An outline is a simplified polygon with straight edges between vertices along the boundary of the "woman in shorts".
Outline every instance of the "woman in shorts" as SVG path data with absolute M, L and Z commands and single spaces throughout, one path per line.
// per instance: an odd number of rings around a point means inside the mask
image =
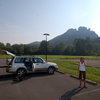
M 80 58 L 80 63 L 78 65 L 79 78 L 80 82 L 80 86 L 79 87 L 81 88 L 82 81 L 82 77 L 83 75 L 84 87 L 84 88 L 88 88 L 86 86 L 86 67 L 85 69 L 86 64 L 83 57 Z

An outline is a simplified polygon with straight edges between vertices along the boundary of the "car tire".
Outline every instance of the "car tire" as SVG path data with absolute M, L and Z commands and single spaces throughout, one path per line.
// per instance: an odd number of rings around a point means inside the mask
M 55 70 L 54 67 L 49 67 L 48 70 L 48 74 L 51 74 L 49 75 L 54 74 Z
M 17 74 L 17 76 L 25 76 L 26 74 L 26 70 L 24 69 L 18 69 Z

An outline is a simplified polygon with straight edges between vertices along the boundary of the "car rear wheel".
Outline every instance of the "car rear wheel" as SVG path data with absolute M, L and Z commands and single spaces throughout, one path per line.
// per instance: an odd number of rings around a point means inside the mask
M 55 69 L 52 67 L 51 66 L 48 70 L 48 74 L 54 74 Z
M 26 72 L 26 70 L 24 69 L 20 69 L 17 71 L 17 75 L 20 76 L 25 76 Z

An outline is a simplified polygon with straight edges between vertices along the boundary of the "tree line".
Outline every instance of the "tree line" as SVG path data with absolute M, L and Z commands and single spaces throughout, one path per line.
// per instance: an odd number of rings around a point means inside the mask
M 45 55 L 46 53 L 46 44 L 47 42 L 47 47 L 48 55 L 78 55 L 85 56 L 96 55 L 94 56 L 100 55 L 100 42 L 95 42 L 92 40 L 88 38 L 86 39 L 77 39 L 73 42 L 74 43 L 69 45 L 62 42 L 54 46 L 55 45 L 50 45 L 50 43 L 45 41 L 42 41 L 40 44 L 40 46 L 30 46 L 23 44 L 17 44 L 11 45 L 10 43 L 6 43 L 6 44 L 0 42 L 0 55 L 5 54 L 1 51 L 4 50 L 8 50 L 8 51 L 13 53 L 17 55 Z

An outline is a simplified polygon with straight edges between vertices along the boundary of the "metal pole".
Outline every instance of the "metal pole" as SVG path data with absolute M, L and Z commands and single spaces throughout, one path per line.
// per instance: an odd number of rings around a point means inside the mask
M 49 34 L 45 33 L 46 34 L 42 34 L 46 36 L 46 62 L 47 60 L 47 36 L 49 36 Z
M 47 60 L 47 34 L 46 36 L 46 62 Z

